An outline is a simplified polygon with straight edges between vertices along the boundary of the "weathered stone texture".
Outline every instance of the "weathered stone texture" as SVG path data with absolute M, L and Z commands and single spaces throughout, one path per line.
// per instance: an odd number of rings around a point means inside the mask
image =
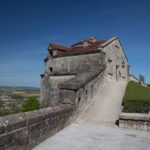
M 105 65 L 107 66 L 105 72 L 105 78 L 106 80 L 113 79 L 118 79 L 116 80 L 123 79 L 128 80 L 128 70 L 129 68 L 126 56 L 125 55 L 124 51 L 118 39 L 113 39 L 111 43 L 106 46 L 104 46 L 103 50 L 105 53 Z
M 88 71 L 90 69 L 94 69 L 99 65 L 103 64 L 104 56 L 104 54 L 99 52 L 98 52 L 94 54 L 80 55 L 66 57 L 62 57 L 58 58 L 49 59 L 46 66 L 46 70 L 44 70 L 50 74 L 75 74 L 81 72 Z M 51 73 L 50 68 L 52 68 L 52 72 Z
M 57 132 L 61 129 L 67 124 L 69 117 L 71 117 L 72 116 L 73 108 L 72 106 L 67 104 L 65 105 L 61 104 L 61 105 L 56 106 L 30 112 L 16 114 L 3 117 L 0 118 L 0 150 L 9 149 L 13 149 L 17 150 L 22 149 L 30 149 L 39 142 L 46 138 L 48 136 L 50 136 Z
M 148 114 L 131 113 L 122 113 L 119 118 L 119 127 L 130 128 L 141 130 L 143 130 L 150 131 L 150 115 Z
M 2 117 L 3 125 L 5 133 L 6 132 L 7 132 L 20 128 L 25 126 L 26 124 L 26 119 L 24 113 L 17 113 L 19 114 L 10 115 Z

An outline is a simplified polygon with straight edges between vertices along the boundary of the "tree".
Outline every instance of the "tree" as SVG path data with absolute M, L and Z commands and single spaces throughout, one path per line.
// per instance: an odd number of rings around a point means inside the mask
M 27 100 L 27 102 L 26 100 L 22 107 L 23 112 L 31 111 L 36 110 L 40 108 L 40 104 L 36 97 L 29 97 Z
M 0 108 L 4 108 L 4 103 L 1 99 L 0 102 Z

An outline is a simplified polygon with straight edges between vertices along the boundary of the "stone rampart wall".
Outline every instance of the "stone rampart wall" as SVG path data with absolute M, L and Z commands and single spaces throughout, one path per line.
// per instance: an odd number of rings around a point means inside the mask
M 134 113 L 122 113 L 119 118 L 119 127 L 128 128 L 141 130 L 150 131 L 150 114 L 146 114 Z
M 103 84 L 104 74 L 105 66 L 101 66 L 96 68 L 90 72 L 90 69 L 89 72 L 80 74 L 78 75 L 74 78 L 59 85 L 60 90 L 59 95 L 59 102 L 65 104 L 71 104 L 75 105 L 76 111 L 78 113 L 82 111 L 88 104 L 90 104 L 96 92 L 100 90 L 100 88 Z
M 27 150 L 32 149 L 32 147 L 36 145 L 63 128 L 70 122 L 69 119 L 71 118 L 73 110 L 73 106 L 66 104 L 64 105 L 62 104 L 54 107 L 50 107 L 30 112 L 20 113 L 2 117 L 0 117 L 0 150 L 16 150 L 20 149 Z

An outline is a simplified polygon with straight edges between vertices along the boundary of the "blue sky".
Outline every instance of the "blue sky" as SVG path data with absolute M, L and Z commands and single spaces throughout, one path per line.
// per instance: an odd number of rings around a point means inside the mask
M 47 47 L 49 42 L 58 43 L 68 46 L 77 41 L 84 39 L 88 37 L 95 36 L 100 39 L 108 39 L 114 36 L 118 36 L 120 39 L 127 55 L 132 72 L 136 77 L 140 73 L 144 75 L 146 79 L 146 82 L 150 82 L 150 68 L 149 70 L 150 62 L 149 60 L 150 56 L 150 1 L 146 0 L 92 0 L 40 0 L 0 0 L 0 85 L 23 86 L 33 86 L 40 87 L 40 74 L 44 72 L 44 64 L 43 60 L 47 55 Z

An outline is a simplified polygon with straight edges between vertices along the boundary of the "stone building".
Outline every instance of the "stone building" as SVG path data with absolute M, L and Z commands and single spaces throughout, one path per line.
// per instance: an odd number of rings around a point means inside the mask
M 130 74 L 129 76 L 130 80 L 131 81 L 139 83 L 140 82 L 138 78 L 133 75 Z
M 45 72 L 41 76 L 41 107 L 46 107 L 60 103 L 67 103 L 75 105 L 75 109 L 81 110 L 90 102 L 94 94 L 100 87 L 104 82 L 109 82 L 109 80 L 128 80 L 129 71 L 128 62 L 127 58 L 124 51 L 118 38 L 115 37 L 109 40 L 98 40 L 94 37 L 78 42 L 68 47 L 56 44 L 49 44 L 48 49 L 48 57 L 44 60 L 45 64 Z

